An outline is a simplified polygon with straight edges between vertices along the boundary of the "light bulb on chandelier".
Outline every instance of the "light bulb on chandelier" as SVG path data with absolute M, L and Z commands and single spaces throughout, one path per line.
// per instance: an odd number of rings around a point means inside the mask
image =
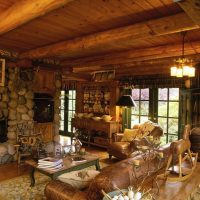
M 176 66 L 172 66 L 171 69 L 171 76 L 180 77 L 185 77 L 183 76 L 191 77 L 195 77 L 195 68 L 188 64 L 179 64 Z

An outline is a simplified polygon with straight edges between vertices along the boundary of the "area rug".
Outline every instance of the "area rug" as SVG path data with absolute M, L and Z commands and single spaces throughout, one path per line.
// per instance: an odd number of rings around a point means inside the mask
M 30 179 L 29 175 L 20 176 L 15 178 L 0 182 L 0 200 L 43 200 L 47 199 L 44 196 L 44 190 L 45 186 L 50 180 L 50 178 L 46 176 L 36 172 L 35 177 L 36 182 L 34 187 L 30 187 Z
M 46 185 L 50 180 L 50 178 L 44 175 L 37 172 L 35 174 L 35 185 L 34 187 L 30 187 L 30 179 L 29 175 L 25 175 L 21 176 L 15 178 L 0 182 L 0 200 L 46 200 L 44 193 L 44 190 Z M 100 164 L 101 168 L 103 168 L 117 161 L 112 160 L 114 161 L 111 161 L 105 157 L 100 160 Z

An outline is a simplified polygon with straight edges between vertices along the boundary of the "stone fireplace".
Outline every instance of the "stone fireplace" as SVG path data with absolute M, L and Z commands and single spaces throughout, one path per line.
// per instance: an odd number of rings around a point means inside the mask
M 26 135 L 30 135 L 34 132 L 33 121 L 33 114 L 34 116 L 33 108 L 34 104 L 33 99 L 33 73 L 32 69 L 28 70 L 25 70 L 17 68 L 8 68 L 6 75 L 6 82 L 5 87 L 0 87 L 0 164 L 9 162 L 13 160 L 16 155 L 14 146 L 17 142 L 18 129 L 21 124 L 27 124 L 28 129 L 27 127 L 24 131 Z
M 17 142 L 18 135 L 21 131 L 21 126 L 25 124 L 25 128 L 22 133 L 27 136 L 33 135 L 37 131 L 33 117 L 34 117 L 34 96 L 35 86 L 37 82 L 38 84 L 33 68 L 24 68 L 13 67 L 7 66 L 6 75 L 6 80 L 4 88 L 0 86 L 0 164 L 6 163 L 17 159 L 16 150 L 14 147 Z M 53 137 L 51 142 L 45 144 L 48 151 L 54 151 L 54 144 L 59 143 L 60 139 L 59 134 L 60 112 L 59 108 L 60 104 L 60 93 L 62 80 L 60 74 L 55 74 L 54 90 L 54 94 L 52 94 L 54 103 L 54 112 L 52 126 L 52 133 Z

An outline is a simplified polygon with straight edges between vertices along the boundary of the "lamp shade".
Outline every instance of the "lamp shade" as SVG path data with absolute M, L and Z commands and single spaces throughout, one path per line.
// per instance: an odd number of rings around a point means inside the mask
M 132 107 L 136 107 L 136 105 L 133 99 L 130 95 L 124 95 L 122 96 L 121 96 L 117 102 L 116 106 L 117 104 L 117 106 Z

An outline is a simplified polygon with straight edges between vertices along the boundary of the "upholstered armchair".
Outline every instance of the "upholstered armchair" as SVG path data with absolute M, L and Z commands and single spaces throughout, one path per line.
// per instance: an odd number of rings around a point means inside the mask
M 126 129 L 125 128 L 124 133 L 116 133 L 114 136 L 114 142 L 110 144 L 107 150 L 109 155 L 110 160 L 112 157 L 113 156 L 121 160 L 125 159 L 129 157 L 133 157 L 137 155 L 136 149 L 136 145 L 140 142 L 145 142 L 145 141 L 141 139 L 147 136 L 152 136 L 157 139 L 160 140 L 160 138 L 163 134 L 163 130 L 159 125 L 154 123 L 150 121 L 144 122 L 146 123 L 136 125 L 131 129 Z

